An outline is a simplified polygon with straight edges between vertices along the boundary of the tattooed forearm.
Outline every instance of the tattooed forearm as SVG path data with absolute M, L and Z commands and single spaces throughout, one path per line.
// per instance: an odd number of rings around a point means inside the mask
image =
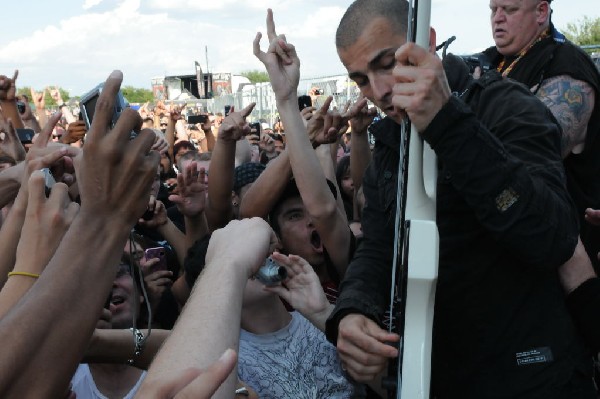
M 569 155 L 575 147 L 584 143 L 587 130 L 587 125 L 594 107 L 595 95 L 594 91 L 590 85 L 582 81 L 576 80 L 567 75 L 562 75 L 548 79 L 543 82 L 537 95 L 551 111 L 562 127 L 562 152 L 563 158 Z

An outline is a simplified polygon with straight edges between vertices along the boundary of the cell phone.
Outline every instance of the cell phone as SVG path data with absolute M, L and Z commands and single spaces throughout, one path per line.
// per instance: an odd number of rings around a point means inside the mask
M 35 135 L 35 133 L 33 129 L 23 128 L 17 128 L 16 131 L 17 134 L 21 143 L 26 144 L 31 144 L 32 140 Z
M 208 120 L 208 115 L 189 115 L 187 118 L 187 123 L 190 124 L 196 124 L 200 123 L 202 124 L 207 122 Z
M 80 114 L 81 118 L 86 124 L 87 131 L 89 131 L 94 117 L 96 105 L 105 83 L 101 83 L 80 98 Z M 130 105 L 126 102 L 121 90 L 119 90 L 116 96 L 113 112 L 109 126 L 112 130 L 120 116 L 125 109 Z M 133 130 L 130 135 L 130 139 L 136 138 L 137 134 Z
M 306 108 L 312 106 L 312 100 L 310 96 L 306 95 L 303 95 L 298 97 L 298 103 L 300 112 L 301 111 Z
M 232 105 L 225 105 L 224 110 L 224 115 L 227 116 L 232 112 L 234 112 L 234 106 Z
M 17 101 L 16 103 L 18 111 L 20 114 L 24 114 L 26 109 L 25 104 L 25 103 L 21 101 Z
M 249 134 L 255 134 L 259 136 L 260 138 L 261 128 L 261 124 L 260 122 L 256 122 L 254 123 L 250 123 L 249 126 L 251 130 L 251 133 Z
M 165 248 L 163 247 L 152 247 L 154 248 L 149 248 L 145 250 L 144 254 L 146 261 L 155 258 L 160 259 L 158 263 L 150 267 L 150 273 L 163 270 L 167 270 L 167 265 L 166 261 Z

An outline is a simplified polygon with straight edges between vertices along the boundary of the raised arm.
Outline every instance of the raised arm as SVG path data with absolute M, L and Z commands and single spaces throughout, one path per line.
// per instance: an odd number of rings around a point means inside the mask
M 250 128 L 245 118 L 251 113 L 256 103 L 252 103 L 241 111 L 230 113 L 223 121 L 219 128 L 219 134 L 212 154 L 210 171 L 211 175 L 208 191 L 208 203 L 206 214 L 209 227 L 211 231 L 225 226 L 233 217 L 233 208 L 231 200 L 231 193 L 233 189 L 233 185 L 235 162 L 236 145 L 237 141 L 243 139 L 250 132 Z
M 132 334 L 130 330 L 112 329 L 96 329 L 93 334 L 85 354 L 82 361 L 86 363 L 102 363 L 125 364 L 128 360 L 133 359 L 135 367 L 147 370 L 164 342 L 170 334 L 171 330 L 152 329 L 150 336 L 148 336 L 148 330 L 139 330 L 148 338 L 144 344 L 144 349 L 138 356 L 134 356 L 134 346 L 132 343 Z
M 157 391 L 165 381 L 175 378 L 190 367 L 202 369 L 218 359 L 229 348 L 238 350 L 243 292 L 248 279 L 258 270 L 275 243 L 276 237 L 266 222 L 258 218 L 239 221 L 232 221 L 228 226 L 213 233 L 206 257 L 206 265 L 202 274 L 197 282 L 174 330 L 163 346 L 151 367 L 137 397 L 155 397 L 152 393 Z M 237 375 L 232 373 L 212 398 L 231 398 L 236 387 Z M 233 242 L 236 246 L 235 251 L 230 250 Z M 198 344 L 189 346 L 192 341 Z M 253 240 L 246 239 L 251 235 Z
M 45 95 L 46 91 L 42 89 L 42 92 L 36 92 L 32 87 L 30 90 L 32 100 L 36 109 L 36 113 L 38 120 L 39 126 L 45 126 L 47 122 L 47 118 L 45 110 Z
M 112 285 L 115 273 L 114 265 L 118 264 L 126 238 L 139 215 L 143 213 L 147 205 L 147 196 L 158 164 L 159 154 L 150 151 L 154 136 L 150 131 L 142 131 L 134 140 L 129 140 L 130 131 L 141 126 L 141 118 L 134 110 L 125 110 L 113 130 L 108 132 L 108 124 L 113 111 L 114 100 L 122 80 L 121 71 L 115 71 L 108 78 L 96 106 L 95 117 L 87 137 L 85 149 L 75 160 L 81 199 L 80 211 L 62 240 L 56 252 L 38 280 L 25 296 L 0 321 L 0 338 L 12 344 L 2 351 L 0 366 L 0 392 L 3 397 L 63 397 L 71 378 L 88 344 L 101 310 Z M 30 384 L 33 375 L 37 383 Z
M 185 238 L 186 248 L 190 248 L 194 242 L 208 234 L 209 232 L 205 214 L 207 185 L 206 180 L 206 173 L 204 168 L 197 169 L 197 162 L 190 162 L 186 167 L 184 171 L 178 175 L 177 179 L 179 190 L 179 194 L 169 196 L 169 200 L 176 204 L 180 212 L 184 215 L 186 231 Z
M 257 217 L 265 218 L 280 197 L 292 176 L 292 172 L 290 163 L 288 150 L 286 149 L 272 161 L 267 166 L 254 183 L 250 187 L 243 198 L 239 208 L 240 218 Z
M 0 105 L 2 109 L 2 113 L 5 118 L 11 120 L 15 128 L 25 128 L 17 108 L 16 101 L 16 82 L 18 75 L 18 70 L 15 71 L 12 79 L 5 76 L 0 76 Z
M 368 165 L 371 160 L 371 152 L 368 137 L 368 128 L 377 112 L 375 108 L 368 109 L 366 104 L 362 109 L 358 110 L 355 116 L 350 120 L 351 128 L 350 170 L 354 186 L 355 192 L 359 189 L 362 184 L 363 177 Z
M 344 214 L 338 207 L 335 199 L 329 188 L 323 171 L 315 153 L 297 106 L 297 91 L 300 61 L 293 45 L 289 44 L 284 37 L 276 34 L 272 11 L 270 9 L 267 16 L 267 28 L 270 44 L 267 52 L 260 51 L 260 33 L 254 41 L 254 53 L 267 69 L 276 97 L 277 105 L 282 121 L 286 128 L 287 145 L 292 171 L 305 207 L 321 238 L 338 273 L 343 276 L 349 260 L 351 234 Z M 309 129 L 315 129 L 337 137 L 338 126 L 342 120 L 341 115 L 330 115 L 327 111 L 331 102 L 331 97 L 322 108 L 317 110 L 309 122 Z
M 25 212 L 27 208 L 28 190 L 28 184 L 31 174 L 36 170 L 57 167 L 64 170 L 62 161 L 65 156 L 73 158 L 75 154 L 75 150 L 70 148 L 47 147 L 50 135 L 54 126 L 60 118 L 60 112 L 51 118 L 50 122 L 40 134 L 27 155 L 25 161 L 16 166 L 22 171 L 20 188 L 7 219 L 0 231 L 0 251 L 3 255 L 0 259 L 0 286 L 3 286 L 8 274 L 15 265 L 17 246 L 25 218 Z M 5 135 L 17 137 L 14 130 L 11 125 Z M 48 263 L 49 257 L 44 264 L 39 266 L 42 268 Z M 60 179 L 61 176 L 55 176 Z

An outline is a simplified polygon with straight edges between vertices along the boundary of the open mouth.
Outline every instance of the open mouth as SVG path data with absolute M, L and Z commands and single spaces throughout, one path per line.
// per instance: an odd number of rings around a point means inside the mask
M 117 295 L 113 295 L 111 299 L 111 304 L 116 306 L 120 305 L 125 302 L 125 299 L 121 296 Z
M 310 239 L 311 244 L 316 251 L 321 252 L 323 251 L 322 243 L 321 238 L 319 234 L 315 229 L 311 234 Z

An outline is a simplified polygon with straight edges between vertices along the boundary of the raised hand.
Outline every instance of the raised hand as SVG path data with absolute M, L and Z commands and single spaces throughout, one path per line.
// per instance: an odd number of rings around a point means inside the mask
M 345 117 L 349 119 L 352 131 L 352 134 L 363 134 L 367 133 L 367 130 L 373 121 L 374 117 L 377 116 L 377 112 L 376 108 L 368 108 L 367 101 L 363 96 L 356 103 L 349 107 L 345 113 Z
M 25 221 L 21 233 L 21 237 L 17 249 L 17 257 L 16 270 L 30 273 L 41 274 L 44 269 L 54 254 L 66 232 L 75 218 L 79 210 L 79 205 L 71 201 L 68 194 L 68 187 L 62 183 L 57 183 L 53 186 L 50 196 L 46 199 L 44 174 L 37 170 L 31 174 L 28 183 L 28 201 Z
M 169 200 L 175 203 L 180 212 L 185 216 L 190 217 L 194 217 L 198 216 L 204 211 L 206 204 L 207 189 L 206 174 L 205 169 L 201 167 L 198 172 L 196 162 L 190 162 L 186 167 L 184 171 L 177 176 L 178 195 L 170 195 Z
M 160 259 L 156 258 L 147 259 L 143 256 L 140 261 L 140 265 L 146 286 L 150 303 L 153 309 L 155 309 L 163 295 L 164 291 L 172 286 L 173 282 L 171 278 L 173 274 L 170 270 L 161 270 L 153 271 L 152 267 L 160 261 Z
M 32 88 L 30 89 L 32 100 L 37 110 L 41 110 L 45 109 L 45 97 L 46 91 L 44 90 L 40 91 L 42 92 L 37 92 Z
M 84 121 L 77 120 L 77 121 L 70 123 L 67 127 L 66 131 L 61 138 L 61 142 L 65 144 L 70 144 L 75 143 L 79 141 L 84 138 L 87 131 L 86 125 Z
M 144 227 L 149 228 L 158 228 L 163 225 L 167 223 L 168 219 L 166 208 L 163 202 L 154 199 L 153 194 L 148 205 L 148 211 L 152 211 L 152 218 L 148 220 L 141 218 L 138 220 L 138 224 Z
M 177 120 L 182 119 L 182 115 L 181 114 L 182 112 L 185 108 L 187 104 L 184 104 L 180 106 L 176 105 L 171 105 L 169 111 L 169 115 L 172 120 L 176 122 Z
M 61 96 L 58 86 L 53 87 L 55 88 L 49 87 L 48 88 L 48 92 L 50 93 L 51 97 L 57 104 L 58 105 L 62 105 L 64 102 Z
M 271 256 L 277 263 L 283 266 L 287 269 L 287 278 L 283 284 L 272 286 L 264 286 L 264 290 L 275 293 L 285 300 L 295 309 L 311 321 L 318 319 L 322 320 L 324 328 L 324 322 L 332 310 L 321 285 L 319 278 L 310 264 L 300 256 L 292 255 L 287 256 L 276 252 Z
M 211 237 L 206 256 L 206 264 L 213 263 L 218 264 L 221 257 L 225 257 L 237 267 L 239 268 L 240 273 L 246 273 L 248 278 L 256 274 L 260 266 L 264 264 L 266 257 L 270 254 L 280 245 L 276 235 L 267 222 L 261 218 L 256 217 L 240 220 L 233 220 L 228 223 L 226 227 L 214 231 Z M 235 250 L 232 250 L 231 243 L 236 243 Z M 247 239 L 251 236 L 252 240 Z
M 0 152 L 1 152 L 9 156 L 18 162 L 25 160 L 26 153 L 25 149 L 22 144 L 11 121 L 5 122 L 0 117 Z
M 226 117 L 224 119 L 219 128 L 218 140 L 235 141 L 239 140 L 250 133 L 251 129 L 246 121 L 246 117 L 251 113 L 256 103 L 252 103 L 240 111 L 231 113 Z
M 142 130 L 134 139 L 130 141 L 130 131 L 140 129 L 142 121 L 138 113 L 130 108 L 124 110 L 113 129 L 109 131 L 109 123 L 113 113 L 115 99 L 123 78 L 121 71 L 114 71 L 108 78 L 96 104 L 95 115 L 90 129 L 87 133 L 85 147 L 80 156 L 75 159 L 75 163 L 81 199 L 81 213 L 90 212 L 98 218 L 109 218 L 120 226 L 133 226 L 140 215 L 144 213 L 147 206 L 148 194 L 156 173 L 160 157 L 158 153 L 150 150 L 155 138 L 154 133 L 147 129 Z
M 165 136 L 160 130 L 156 129 L 152 129 L 156 137 L 154 142 L 152 146 L 152 150 L 154 150 L 162 154 L 162 153 L 166 153 L 169 147 L 169 144 L 166 139 Z
M 167 109 L 163 101 L 158 101 L 155 106 L 154 109 L 154 114 L 162 117 L 168 113 Z
M 0 75 L 0 101 L 15 101 L 16 97 L 16 82 L 18 75 L 18 70 L 15 70 L 13 77 L 11 79 L 4 75 Z
M 260 47 L 260 41 L 262 37 L 262 33 L 258 32 L 253 43 L 254 54 L 265 66 L 269 75 L 272 87 L 278 100 L 284 100 L 296 97 L 300 74 L 300 61 L 298 57 L 294 46 L 288 43 L 284 35 L 277 35 L 273 18 L 272 10 L 268 9 L 266 22 L 269 45 L 267 52 L 263 52 Z
M 16 201 L 26 202 L 28 195 L 28 182 L 31 175 L 34 171 L 46 168 L 50 169 L 55 180 L 59 182 L 63 182 L 67 184 L 72 184 L 74 180 L 73 158 L 79 153 L 79 149 L 73 147 L 58 145 L 59 144 L 52 145 L 50 138 L 52 131 L 62 116 L 59 111 L 52 116 L 39 134 L 27 153 L 25 157 L 25 172 L 23 176 L 20 190 Z
M 318 110 L 314 111 L 307 125 L 307 129 L 311 143 L 315 147 L 321 144 L 334 143 L 337 141 L 340 130 L 347 126 L 348 119 L 352 114 L 341 115 L 337 110 L 329 110 L 333 97 L 329 96 Z

